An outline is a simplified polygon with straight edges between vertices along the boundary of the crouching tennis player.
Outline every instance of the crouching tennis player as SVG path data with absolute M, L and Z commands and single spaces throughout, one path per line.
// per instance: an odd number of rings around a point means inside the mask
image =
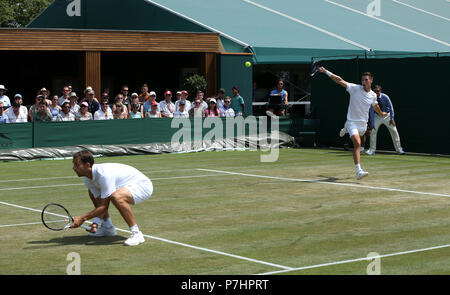
M 128 246 L 135 246 L 144 242 L 144 238 L 142 233 L 139 229 L 132 211 L 130 205 L 138 204 L 146 200 L 152 195 L 153 187 L 151 180 L 138 170 L 130 166 L 117 163 L 112 163 L 94 164 L 94 157 L 89 151 L 83 150 L 73 155 L 73 169 L 79 177 L 84 177 L 85 186 L 87 186 L 89 195 L 94 205 L 95 209 L 84 215 L 75 217 L 71 227 L 74 228 L 78 227 L 84 222 L 90 219 L 94 218 L 91 231 L 88 235 L 95 236 L 116 236 L 116 230 L 110 219 L 108 212 L 109 203 L 112 202 L 128 225 L 132 235 L 123 243 Z

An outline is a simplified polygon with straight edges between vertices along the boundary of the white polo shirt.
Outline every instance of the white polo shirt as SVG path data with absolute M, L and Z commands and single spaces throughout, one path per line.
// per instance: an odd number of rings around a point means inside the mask
M 369 112 L 370 106 L 377 105 L 377 97 L 375 93 L 371 90 L 368 92 L 365 91 L 362 85 L 359 85 L 351 83 L 347 83 L 347 91 L 350 95 L 350 100 L 347 115 L 347 120 L 363 122 L 367 122 L 369 117 Z
M 119 189 L 128 185 L 145 182 L 146 183 L 150 182 L 150 179 L 137 169 L 128 165 L 117 163 L 104 163 L 100 164 L 94 164 L 92 167 L 92 172 L 93 178 L 84 177 L 84 182 L 87 187 L 95 197 L 108 198 L 113 193 Z

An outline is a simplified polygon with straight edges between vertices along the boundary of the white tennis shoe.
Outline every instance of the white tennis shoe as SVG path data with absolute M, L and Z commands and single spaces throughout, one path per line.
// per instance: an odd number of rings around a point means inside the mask
M 142 232 L 133 232 L 132 230 L 130 238 L 127 239 L 124 243 L 125 246 L 136 246 L 142 243 L 144 243 L 145 240 L 143 236 Z
M 103 226 L 102 226 L 97 229 L 96 233 L 89 232 L 88 235 L 91 236 L 95 237 L 112 236 L 116 236 L 117 234 L 117 232 L 114 226 L 108 228 Z
M 358 172 L 357 171 L 356 179 L 359 180 L 367 176 L 368 176 L 369 173 L 365 171 L 361 170 Z
M 375 155 L 375 151 L 371 149 L 370 149 L 365 152 L 366 154 L 371 156 L 374 155 Z
M 347 129 L 345 127 L 341 129 L 339 133 L 339 136 L 342 137 L 347 133 Z

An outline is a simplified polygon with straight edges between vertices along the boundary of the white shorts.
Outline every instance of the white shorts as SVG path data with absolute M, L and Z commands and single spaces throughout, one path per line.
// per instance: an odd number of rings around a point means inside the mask
M 354 135 L 355 135 L 359 134 L 360 136 L 364 135 L 367 129 L 367 124 L 366 122 L 358 121 L 353 121 L 347 120 L 344 126 L 349 134 L 350 137 Z
M 152 183 L 149 179 L 148 181 L 143 181 L 135 183 L 127 184 L 125 187 L 129 190 L 133 197 L 135 205 L 136 204 L 138 204 L 146 200 L 152 195 L 153 191 L 153 187 Z

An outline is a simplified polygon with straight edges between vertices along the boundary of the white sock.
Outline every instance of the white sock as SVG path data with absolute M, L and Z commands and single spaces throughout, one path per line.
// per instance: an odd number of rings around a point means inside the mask
M 356 164 L 356 166 L 355 164 L 357 172 L 360 172 L 362 170 L 360 166 L 360 164 Z
M 135 225 L 130 227 L 130 231 L 135 232 L 139 232 L 139 229 L 137 224 Z
M 107 228 L 113 227 L 112 220 L 109 218 L 105 219 L 103 219 L 102 227 L 103 226 Z

